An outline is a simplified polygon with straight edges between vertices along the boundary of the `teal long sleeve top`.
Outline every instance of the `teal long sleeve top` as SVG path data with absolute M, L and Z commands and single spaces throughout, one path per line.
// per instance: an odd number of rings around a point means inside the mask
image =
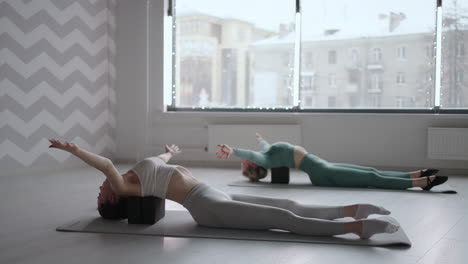
M 264 148 L 267 151 L 263 152 L 258 152 L 246 149 L 234 148 L 234 155 L 240 158 L 244 158 L 253 162 L 260 166 L 267 168 L 286 167 L 291 168 L 295 168 L 294 155 L 294 145 L 284 142 L 277 142 Z
M 316 185 L 325 186 L 360 187 L 372 187 L 392 189 L 404 189 L 412 187 L 412 181 L 410 178 L 410 174 L 402 172 L 397 172 L 379 171 L 373 168 L 349 164 L 330 163 L 308 152 L 303 158 L 301 163 L 299 169 L 307 173 L 312 183 Z M 251 161 L 267 169 L 281 167 L 295 168 L 294 155 L 294 146 L 285 142 L 279 142 L 269 145 L 266 141 L 262 140 L 258 143 L 265 152 L 260 152 L 244 149 L 234 148 L 234 155 Z

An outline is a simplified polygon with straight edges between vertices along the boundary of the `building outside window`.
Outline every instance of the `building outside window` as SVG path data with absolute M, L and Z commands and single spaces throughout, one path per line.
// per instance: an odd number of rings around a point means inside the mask
M 404 98 L 402 96 L 399 96 L 395 97 L 395 106 L 398 108 L 402 108 L 403 106 Z
M 405 74 L 403 72 L 399 72 L 397 73 L 396 82 L 398 84 L 402 84 L 406 83 Z
M 461 57 L 465 55 L 464 44 L 463 42 L 459 42 L 458 44 L 457 42 L 456 55 L 456 56 Z
M 401 46 L 397 47 L 397 58 L 401 60 L 405 60 L 406 58 L 406 47 L 404 46 Z
M 351 62 L 353 67 L 355 67 L 359 66 L 359 54 L 358 50 L 354 49 L 352 49 L 351 52 Z
M 311 52 L 306 52 L 305 54 L 304 63 L 304 67 L 307 69 L 311 69 L 313 66 L 313 53 Z
M 382 52 L 380 48 L 374 48 L 373 51 L 373 57 L 372 57 L 373 59 L 373 63 L 380 63 L 382 60 Z
M 376 108 L 381 106 L 381 96 L 378 94 L 372 94 L 370 98 L 371 98 L 371 101 L 370 106 L 372 107 L 376 107 Z
M 361 5 L 349 6 L 345 0 L 313 1 L 301 1 L 300 18 L 295 16 L 295 1 L 277 0 L 273 6 L 269 0 L 239 0 L 234 3 L 214 0 L 173 0 L 177 2 L 174 19 L 175 33 L 172 85 L 166 92 L 172 96 L 171 109 L 204 107 L 219 108 L 253 108 L 259 105 L 280 109 L 296 107 L 296 111 L 330 105 L 329 98 L 334 97 L 334 108 L 351 109 L 359 107 L 373 109 L 395 107 L 397 98 L 418 98 L 404 101 L 405 108 L 432 109 L 437 103 L 444 108 L 468 109 L 468 82 L 462 75 L 468 68 L 463 44 L 468 38 L 468 19 L 463 18 L 464 10 L 468 10 L 468 0 L 449 0 L 443 1 L 442 56 L 442 70 L 435 69 L 435 35 L 436 1 L 416 0 L 403 3 L 380 0 L 365 0 Z M 442 72 L 440 102 L 435 102 L 436 82 L 433 75 L 437 72 Z M 399 85 L 408 83 L 406 79 L 419 81 L 400 90 Z M 270 6 L 269 12 L 264 14 L 257 13 L 261 6 Z M 348 59 L 338 60 L 338 54 L 348 54 Z M 238 7 L 247 5 L 257 7 L 250 10 Z M 384 59 L 396 56 L 397 60 Z M 297 27 L 299 19 L 302 27 Z M 342 15 L 345 6 L 346 16 Z M 366 9 L 359 8 L 365 4 Z M 305 74 L 313 72 L 313 76 Z
M 336 88 L 337 84 L 336 85 L 337 80 L 336 79 L 336 74 L 332 73 L 331 72 L 328 76 L 328 84 L 330 88 Z
M 314 84 L 314 76 L 312 72 L 311 74 L 303 75 L 302 80 L 303 85 L 302 86 L 304 91 L 311 91 L 315 89 Z
M 464 75 L 463 71 L 458 71 L 456 74 L 456 82 L 461 84 L 461 82 L 462 84 L 464 79 Z
M 332 108 L 336 107 L 336 97 L 334 96 L 329 96 L 328 99 L 328 107 Z
M 382 88 L 381 75 L 377 73 L 373 74 L 372 73 L 371 80 L 371 92 L 381 92 Z
M 337 52 L 334 50 L 330 50 L 328 53 L 328 63 L 331 64 L 336 64 L 337 62 Z

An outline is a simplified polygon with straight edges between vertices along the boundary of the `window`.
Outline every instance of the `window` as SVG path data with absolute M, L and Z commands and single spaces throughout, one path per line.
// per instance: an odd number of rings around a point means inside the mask
M 406 82 L 405 78 L 405 74 L 401 72 L 398 72 L 397 74 L 396 83 L 399 84 L 404 84 Z
M 468 0 L 460 0 L 456 1 L 443 1 L 442 50 L 441 81 L 440 102 L 441 108 L 452 109 L 464 109 L 468 108 L 468 83 L 463 73 L 468 71 L 468 59 L 465 53 L 464 40 L 468 39 L 468 31 L 467 29 L 468 21 L 465 16 L 468 11 Z
M 464 83 L 463 82 L 463 71 L 459 71 L 457 72 L 456 73 L 456 82 L 460 84 Z
M 397 47 L 397 58 L 401 60 L 405 60 L 406 58 L 406 47 L 404 46 L 401 46 Z
M 303 106 L 310 107 L 314 106 L 313 105 L 314 100 L 312 99 L 315 97 L 311 96 L 306 96 L 304 101 L 303 102 Z
M 306 52 L 305 54 L 304 63 L 304 67 L 307 69 L 309 69 L 313 67 L 313 56 L 312 52 Z
M 352 49 L 351 52 L 351 60 L 352 66 L 357 67 L 359 64 L 359 54 L 358 50 L 354 49 Z
M 404 100 L 402 96 L 398 96 L 396 97 L 395 98 L 395 106 L 398 108 L 402 108 L 403 106 L 403 104 Z
M 304 91 L 309 91 L 314 90 L 314 78 L 313 73 L 311 73 L 304 75 L 302 78 L 302 86 Z
M 294 76 L 294 43 L 287 43 L 280 48 L 275 43 L 274 38 L 282 24 L 285 39 L 295 38 L 295 4 L 288 0 L 278 0 L 268 14 L 258 16 L 258 11 L 267 6 L 272 6 L 270 0 L 261 0 L 237 2 L 233 1 L 198 0 L 174 0 L 173 4 L 177 7 L 174 12 L 175 37 L 173 63 L 173 94 L 172 107 L 177 108 L 196 108 L 200 107 L 221 108 L 277 107 L 282 108 L 292 107 L 293 101 L 293 94 L 291 90 Z M 249 6 L 249 11 L 244 7 Z
M 249 0 L 227 1 L 205 0 L 172 0 L 176 5 L 174 21 L 174 42 L 172 46 L 172 85 L 164 91 L 171 97 L 170 109 L 197 109 L 202 107 L 217 109 L 254 109 L 273 107 L 277 110 L 287 109 L 295 111 L 310 110 L 316 107 L 329 107 L 350 110 L 357 108 L 371 109 L 403 107 L 419 110 L 456 109 L 468 109 L 468 80 L 462 76 L 468 66 L 463 43 L 468 37 L 468 20 L 464 16 L 468 10 L 468 0 L 443 1 L 443 26 L 439 29 L 435 28 L 436 10 L 436 1 L 417 0 L 403 2 L 399 1 L 365 0 L 365 9 L 360 5 L 350 5 L 348 0 L 302 1 L 296 14 L 296 1 L 278 0 L 273 6 L 269 0 Z M 442 69 L 435 69 L 435 47 L 442 47 Z M 434 32 L 438 30 L 443 34 L 442 43 L 437 44 Z M 259 12 L 267 6 L 268 12 Z
M 337 62 L 337 54 L 335 50 L 332 50 L 328 52 L 328 63 L 331 64 L 336 64 Z
M 382 86 L 381 78 L 380 74 L 372 74 L 371 79 L 371 86 L 369 92 L 373 93 L 377 92 L 381 92 Z
M 371 101 L 370 104 L 371 107 L 380 107 L 381 105 L 381 96 L 377 94 L 372 94 L 370 98 Z
M 328 76 L 328 84 L 330 88 L 335 88 L 336 86 L 336 74 L 330 73 Z
M 460 57 L 464 56 L 465 53 L 464 48 L 464 44 L 463 42 L 459 42 L 458 44 L 457 42 L 456 56 Z
M 382 59 L 382 52 L 380 48 L 374 48 L 373 51 L 373 62 L 376 63 L 380 63 Z

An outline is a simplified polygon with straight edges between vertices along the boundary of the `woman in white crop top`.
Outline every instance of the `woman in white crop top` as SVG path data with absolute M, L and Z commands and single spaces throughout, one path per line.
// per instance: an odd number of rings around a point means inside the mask
M 292 200 L 240 194 L 234 194 L 226 193 L 211 187 L 194 178 L 186 168 L 180 166 L 167 164 L 171 157 L 180 153 L 179 147 L 175 145 L 166 146 L 166 152 L 156 157 L 148 158 L 138 163 L 126 173 L 120 174 L 109 159 L 87 151 L 72 143 L 63 143 L 58 140 L 50 140 L 50 148 L 56 148 L 69 152 L 103 173 L 106 178 L 100 188 L 98 199 L 98 210 L 101 216 L 108 219 L 126 219 L 126 201 L 128 196 L 156 196 L 174 201 L 183 205 L 190 213 L 195 221 L 200 225 L 209 227 L 262 230 L 277 229 L 283 229 L 297 234 L 308 235 L 331 236 L 352 233 L 356 234 L 362 239 L 366 239 L 377 233 L 392 233 L 398 230 L 399 226 L 389 218 L 366 218 L 372 214 L 386 215 L 391 213 L 382 207 L 369 204 L 357 204 L 345 206 L 323 206 L 298 203 Z M 352 221 L 334 220 L 342 217 L 353 217 Z

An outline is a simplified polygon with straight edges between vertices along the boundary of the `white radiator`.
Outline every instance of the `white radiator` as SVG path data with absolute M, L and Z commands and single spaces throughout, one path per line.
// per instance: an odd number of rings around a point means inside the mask
M 468 128 L 439 128 L 429 127 L 428 130 L 428 158 L 432 159 L 453 160 L 468 160 Z
M 217 152 L 217 144 L 227 144 L 233 147 L 256 150 L 256 140 L 255 133 L 257 132 L 261 134 L 270 144 L 279 141 L 288 142 L 292 144 L 299 145 L 301 144 L 301 129 L 300 125 L 257 125 L 253 124 L 245 125 L 209 125 L 208 128 L 209 143 L 208 148 L 209 152 Z

